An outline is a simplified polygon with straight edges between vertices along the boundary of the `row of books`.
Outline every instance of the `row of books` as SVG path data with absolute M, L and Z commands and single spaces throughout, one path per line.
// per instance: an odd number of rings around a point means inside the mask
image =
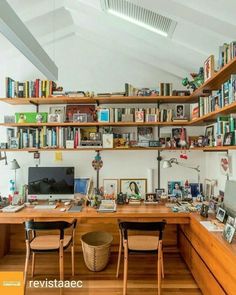
M 212 94 L 208 97 L 199 97 L 199 101 L 197 106 L 196 104 L 192 112 L 192 119 L 196 118 L 199 116 L 200 117 L 211 112 L 216 111 L 236 101 L 236 74 L 232 74 L 229 80 L 222 84 L 221 89 L 217 91 L 212 91 Z M 198 113 L 197 115 L 195 114 Z
M 52 95 L 53 91 L 56 90 L 56 84 L 54 81 L 37 79 L 34 81 L 26 81 L 22 82 L 16 81 L 9 77 L 6 77 L 6 97 L 11 98 L 15 98 L 46 97 Z
M 219 116 L 217 119 L 217 126 L 216 135 L 217 145 L 235 145 L 236 143 L 236 114 L 231 114 L 227 116 Z
M 236 41 L 232 41 L 231 43 L 224 43 L 223 45 L 219 46 L 219 51 L 218 68 L 220 69 L 234 58 L 235 58 L 236 54 Z

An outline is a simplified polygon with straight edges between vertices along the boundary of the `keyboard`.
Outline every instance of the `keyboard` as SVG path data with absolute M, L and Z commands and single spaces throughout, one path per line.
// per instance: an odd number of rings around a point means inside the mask
M 25 207 L 24 203 L 23 205 L 10 205 L 3 208 L 2 207 L 2 212 L 10 212 L 8 213 L 14 212 L 12 213 L 19 211 Z
M 81 212 L 82 210 L 82 206 L 77 205 L 73 205 L 69 210 L 68 208 L 68 212 Z
M 56 205 L 36 205 L 35 204 L 34 209 L 41 210 L 51 210 L 56 208 Z

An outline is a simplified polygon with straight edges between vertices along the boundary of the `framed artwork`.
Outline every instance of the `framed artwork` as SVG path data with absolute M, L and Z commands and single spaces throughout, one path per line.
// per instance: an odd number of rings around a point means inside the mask
M 92 122 L 96 121 L 96 116 L 95 105 L 67 105 L 66 108 L 66 121 L 69 122 L 73 122 L 73 114 L 78 113 L 86 113 L 87 115 L 87 122 Z
M 102 140 L 103 144 L 103 148 L 113 148 L 113 134 L 103 134 L 103 138 Z
M 204 184 L 200 183 L 200 193 L 199 191 L 199 184 L 197 183 L 189 183 L 189 185 L 191 189 L 191 193 L 193 198 L 196 198 L 203 190 L 203 185 Z
M 210 125 L 212 126 L 207 126 L 205 130 L 205 137 L 211 138 L 209 137 L 213 138 L 214 136 L 214 125 Z
M 145 194 L 145 198 L 144 200 L 145 204 L 158 204 L 158 201 L 156 193 L 147 193 Z
M 65 107 L 63 106 L 51 106 L 49 109 L 49 114 L 51 114 L 55 115 L 56 118 L 57 116 L 57 121 L 50 121 L 53 122 L 64 122 L 65 120 Z
M 56 114 L 52 113 L 54 114 L 49 114 L 48 117 L 48 122 L 51 123 L 58 123 L 63 122 L 63 120 L 60 114 Z
M 120 190 L 123 194 L 127 194 L 128 197 L 144 198 L 147 190 L 147 179 L 138 178 L 136 179 L 120 179 Z
M 226 224 L 227 223 L 231 225 L 234 226 L 235 222 L 235 218 L 231 216 L 228 216 Z
M 75 178 L 74 181 L 74 193 L 77 194 L 87 195 L 88 193 L 89 188 L 90 184 L 90 178 Z
M 181 119 L 185 118 L 185 106 L 182 104 L 178 104 L 177 106 L 176 104 L 175 111 L 175 117 L 179 119 Z
M 109 113 L 109 109 L 100 109 L 98 112 L 98 121 L 101 122 L 109 122 L 110 118 Z
M 118 179 L 104 179 L 103 181 L 104 195 L 105 199 L 116 199 L 118 194 L 119 184 Z
M 231 243 L 233 239 L 235 232 L 235 226 L 234 228 L 231 224 L 227 223 L 226 224 L 224 228 L 223 235 L 223 236 L 225 240 L 229 243 Z
M 220 170 L 222 175 L 226 175 L 226 176 L 230 174 L 231 170 L 230 172 L 230 159 L 228 155 L 223 155 L 225 156 L 220 156 Z
M 214 73 L 214 55 L 212 55 L 208 57 L 204 63 L 204 81 L 206 81 L 212 77 Z
M 225 210 L 220 207 L 219 207 L 216 215 L 216 219 L 217 219 L 221 222 L 223 222 L 226 214 L 226 210 Z
M 229 146 L 234 144 L 234 133 L 232 132 L 226 132 L 224 136 L 224 138 L 223 145 L 225 146 Z
M 182 197 L 182 187 L 181 189 L 182 182 L 180 181 L 168 181 L 168 194 L 169 196 Z
M 73 114 L 73 122 L 75 122 L 82 123 L 87 122 L 87 114 L 85 113 L 77 113 Z
M 163 189 L 155 189 L 155 191 L 157 198 L 160 198 L 161 196 L 165 191 L 165 189 L 161 188 Z
M 140 125 L 137 129 L 137 133 L 138 141 L 145 141 L 152 140 L 153 138 L 153 127 L 145 127 L 147 126 L 143 127 L 144 126 L 140 127 Z

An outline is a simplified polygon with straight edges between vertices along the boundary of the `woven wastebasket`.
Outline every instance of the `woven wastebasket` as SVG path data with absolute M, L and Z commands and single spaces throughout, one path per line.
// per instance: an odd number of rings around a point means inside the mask
M 107 232 L 103 232 L 99 231 L 100 232 L 90 232 L 85 234 L 81 236 L 81 241 L 82 245 L 83 255 L 85 263 L 89 270 L 94 271 L 100 271 L 104 269 L 107 265 L 109 260 L 110 254 L 110 250 L 111 244 L 113 240 L 113 236 Z

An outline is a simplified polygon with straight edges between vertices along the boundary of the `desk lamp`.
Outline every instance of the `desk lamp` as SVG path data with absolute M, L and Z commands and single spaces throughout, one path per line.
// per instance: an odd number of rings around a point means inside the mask
M 201 195 L 200 188 L 200 170 L 199 166 L 195 167 L 185 165 L 179 162 L 178 161 L 176 158 L 172 158 L 168 160 L 164 160 L 163 163 L 162 167 L 165 168 L 171 168 L 172 166 L 172 164 L 174 164 L 184 167 L 194 170 L 198 173 L 198 183 L 199 195 Z
M 10 170 L 14 170 L 15 172 L 15 192 L 16 190 L 16 170 L 20 168 L 20 167 L 16 159 L 13 159 L 10 163 Z

